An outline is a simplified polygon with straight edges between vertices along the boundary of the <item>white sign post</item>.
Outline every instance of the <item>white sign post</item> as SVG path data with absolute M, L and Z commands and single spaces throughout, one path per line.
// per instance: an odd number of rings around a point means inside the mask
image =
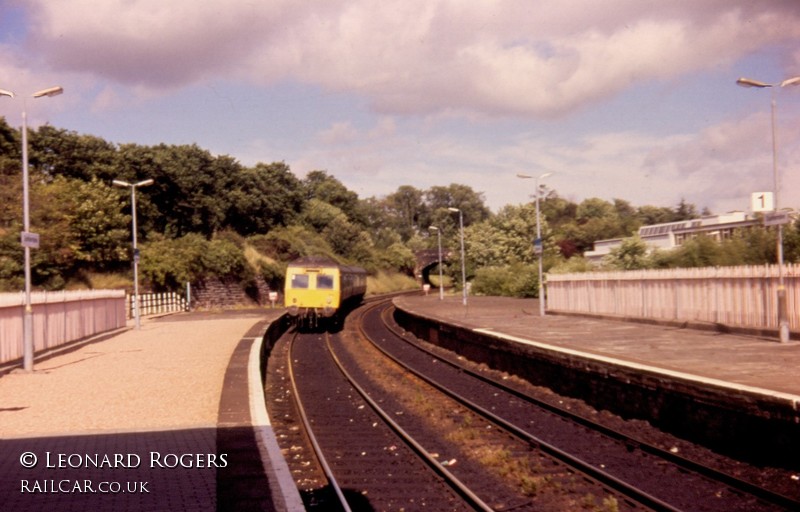
M 751 207 L 753 212 L 770 212 L 775 210 L 774 201 L 774 197 L 772 192 L 756 192 L 751 194 Z
M 34 249 L 39 249 L 39 234 L 30 232 L 23 231 L 21 234 L 21 243 L 22 247 L 26 247 Z

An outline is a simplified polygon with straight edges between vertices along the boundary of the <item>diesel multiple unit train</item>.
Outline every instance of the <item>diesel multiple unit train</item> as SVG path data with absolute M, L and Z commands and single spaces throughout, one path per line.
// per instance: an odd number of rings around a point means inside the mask
M 367 273 L 363 268 L 341 265 L 330 259 L 322 257 L 305 257 L 291 263 L 287 266 L 284 293 L 284 302 L 289 314 L 298 326 L 315 327 L 324 319 L 329 319 L 351 304 L 360 302 L 366 291 Z

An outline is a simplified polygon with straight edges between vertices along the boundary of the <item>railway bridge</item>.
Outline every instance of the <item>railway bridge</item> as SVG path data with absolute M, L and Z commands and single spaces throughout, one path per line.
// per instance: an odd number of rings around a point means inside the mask
M 426 249 L 415 252 L 416 265 L 414 271 L 415 277 L 423 284 L 430 284 L 430 271 L 435 268 L 439 261 L 439 253 L 438 249 Z M 443 248 L 441 257 L 443 263 L 449 262 L 453 254 L 451 250 Z

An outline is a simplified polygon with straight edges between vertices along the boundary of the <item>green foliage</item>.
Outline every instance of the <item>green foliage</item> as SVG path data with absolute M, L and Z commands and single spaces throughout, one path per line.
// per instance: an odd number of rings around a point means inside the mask
M 0 292 L 16 292 L 22 290 L 24 286 L 23 252 L 19 242 L 19 230 L 0 232 Z
M 494 267 L 485 267 L 478 269 L 472 282 L 472 293 L 479 295 L 496 295 L 516 297 L 538 297 L 538 271 L 536 265 L 529 265 L 522 263 L 514 263 L 509 265 Z
M 587 272 L 597 270 L 596 266 L 581 256 L 574 256 L 568 259 L 562 258 L 549 268 L 547 272 L 551 274 L 561 274 L 570 273 Z
M 420 223 L 426 213 L 427 208 L 423 201 L 424 196 L 423 192 L 411 186 L 400 186 L 396 192 L 387 196 L 384 201 L 388 215 L 393 220 L 394 227 L 403 239 L 407 240 L 412 236 L 421 228 Z
M 195 282 L 205 277 L 212 276 L 236 279 L 244 283 L 253 279 L 252 271 L 247 263 L 242 249 L 229 239 L 220 238 L 209 241 L 200 235 L 193 233 L 180 238 L 153 240 L 141 246 L 140 268 L 142 277 L 154 290 L 171 290 L 180 289 L 188 282 Z
M 424 190 L 405 185 L 385 197 L 361 199 L 326 171 L 311 171 L 302 181 L 282 162 L 245 167 L 230 156 L 216 156 L 194 145 L 114 145 L 96 137 L 45 126 L 30 131 L 31 197 L 32 231 L 40 233 L 41 247 L 31 252 L 34 288 L 56 289 L 69 284 L 92 286 L 97 274 L 128 275 L 131 256 L 131 189 L 111 187 L 112 178 L 133 182 L 153 178 L 153 185 L 137 189 L 138 238 L 142 251 L 141 266 L 145 284 L 158 289 L 175 289 L 209 275 L 237 279 L 248 287 L 257 272 L 274 287 L 280 286 L 286 263 L 302 256 L 323 255 L 344 263 L 359 264 L 375 274 L 384 269 L 410 276 L 415 266 L 414 251 L 437 248 L 440 234 L 443 249 L 453 255 L 442 269 L 458 287 L 461 283 L 459 214 L 448 209 L 457 207 L 463 216 L 467 275 L 477 293 L 529 296 L 536 295 L 536 257 L 531 246 L 537 229 L 534 203 L 504 207 L 494 215 L 485 207 L 483 195 L 464 185 L 434 186 Z M 640 226 L 697 217 L 697 208 L 683 200 L 675 207 L 633 206 L 626 200 L 591 198 L 575 204 L 542 185 L 539 190 L 544 266 L 552 272 L 585 270 L 591 266 L 579 255 L 601 239 L 631 237 Z M 651 251 L 638 238 L 629 238 L 603 262 L 607 267 L 627 269 L 683 266 L 761 264 L 776 261 L 776 229 L 743 229 L 721 243 L 701 237 L 689 240 L 676 251 Z M 22 286 L 20 142 L 20 133 L 0 118 L 0 290 L 19 290 Z M 800 225 L 785 226 L 785 261 L 800 261 Z
M 649 268 L 651 267 L 651 263 L 648 257 L 648 245 L 637 236 L 633 236 L 624 240 L 620 246 L 611 250 L 610 254 L 604 258 L 603 262 L 605 266 L 620 270 L 635 270 Z
M 415 258 L 413 253 L 409 247 L 402 243 L 398 242 L 378 253 L 376 264 L 377 268 L 390 269 L 395 269 L 409 276 L 413 275 L 413 271 L 415 266 Z
M 288 225 L 294 221 L 302 208 L 304 200 L 301 182 L 291 172 L 288 166 L 283 162 L 270 164 L 259 163 L 252 169 L 244 168 L 234 174 L 234 178 L 229 192 L 228 207 L 225 224 L 232 229 L 245 236 L 267 232 L 276 227 Z
M 49 177 L 62 176 L 85 181 L 99 180 L 109 182 L 116 177 L 115 173 L 117 165 L 116 146 L 98 137 L 77 134 L 77 133 L 45 125 L 30 134 L 29 141 L 29 163 L 32 169 L 36 170 L 40 175 Z
M 313 171 L 308 173 L 303 183 L 307 199 L 315 199 L 329 204 L 337 208 L 345 214 L 347 218 L 355 221 L 359 221 L 358 198 L 357 194 L 349 190 L 338 180 L 324 171 Z
M 92 270 L 100 270 L 118 267 L 124 262 L 130 259 L 127 248 L 130 237 L 130 217 L 120 211 L 120 200 L 118 192 L 95 178 L 87 181 L 59 177 L 46 187 L 51 188 L 51 196 L 62 212 L 71 212 L 68 218 L 74 256 L 77 261 L 87 263 Z
M 339 261 L 339 259 L 331 247 L 323 237 L 308 227 L 300 225 L 293 225 L 285 228 L 277 228 L 264 235 L 257 235 L 249 238 L 248 242 L 260 252 L 269 258 L 283 262 L 289 262 L 303 256 L 320 255 Z
M 388 271 L 380 271 L 373 275 L 367 275 L 367 295 L 377 295 L 402 290 L 412 290 L 418 287 L 416 280 L 405 274 Z

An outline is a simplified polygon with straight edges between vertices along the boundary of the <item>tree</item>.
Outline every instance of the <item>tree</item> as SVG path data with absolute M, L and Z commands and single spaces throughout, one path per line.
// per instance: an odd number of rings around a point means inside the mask
M 535 207 L 532 203 L 524 206 L 506 206 L 488 220 L 471 226 L 466 230 L 470 256 L 477 267 L 506 265 L 516 262 L 534 263 L 536 259 L 533 252 L 533 241 L 536 236 L 536 220 Z M 551 253 L 555 250 L 555 246 L 551 240 L 547 219 L 541 218 L 540 222 L 542 237 L 545 241 L 545 251 Z
M 670 260 L 671 266 L 680 268 L 695 267 L 717 266 L 721 258 L 722 250 L 720 244 L 713 239 L 705 235 L 701 235 L 687 241 L 682 245 L 670 254 Z
M 389 214 L 393 219 L 395 224 L 403 240 L 407 240 L 422 227 L 419 224 L 424 217 L 426 208 L 423 201 L 424 193 L 416 188 L 407 185 L 399 187 L 397 191 L 386 197 L 385 202 Z
M 648 268 L 651 266 L 648 260 L 648 246 L 638 235 L 624 239 L 620 246 L 615 248 L 604 258 L 603 263 L 615 269 L 624 270 L 635 270 Z
M 140 207 L 137 213 L 146 231 L 155 231 L 177 238 L 193 233 L 199 233 L 208 238 L 225 226 L 225 216 L 229 209 L 229 194 L 234 178 L 242 168 L 230 157 L 215 157 L 195 145 L 181 146 L 169 146 L 162 144 L 154 147 L 145 147 L 134 145 L 125 145 L 120 148 L 120 177 L 128 182 L 153 178 L 154 184 L 146 189 L 142 189 Z
M 676 218 L 673 210 L 667 207 L 659 207 L 646 205 L 638 208 L 636 212 L 636 215 L 641 225 L 651 225 L 671 222 Z
M 433 215 L 450 207 L 459 208 L 463 215 L 464 227 L 468 226 L 474 223 L 478 223 L 489 218 L 491 212 L 485 205 L 483 194 L 475 192 L 471 187 L 459 184 L 452 184 L 446 187 L 438 186 L 432 187 L 425 192 L 425 196 L 428 212 Z M 420 222 L 421 225 L 429 225 L 434 222 Z
M 306 195 L 306 200 L 315 199 L 326 202 L 338 208 L 350 219 L 361 224 L 362 222 L 358 214 L 358 198 L 357 194 L 349 190 L 338 180 L 332 176 L 329 176 L 326 171 L 321 171 L 318 170 L 309 172 L 303 181 L 303 185 Z
M 672 221 L 677 221 L 694 219 L 699 217 L 697 210 L 695 205 L 688 203 L 682 198 L 679 203 L 674 212 L 675 212 Z
M 565 238 L 573 242 L 577 251 L 582 253 L 590 249 L 595 241 L 605 239 L 628 236 L 626 232 L 615 205 L 607 201 L 597 198 L 589 198 L 580 203 L 576 209 L 576 218 L 574 222 L 561 226 L 561 232 Z
M 119 192 L 95 178 L 87 181 L 66 178 L 58 176 L 49 187 L 54 198 L 58 198 L 57 203 L 69 220 L 68 227 L 75 259 L 78 264 L 85 264 L 86 268 L 93 270 L 114 269 L 130 260 L 128 249 L 130 237 L 130 217 L 121 213 Z
M 275 227 L 288 225 L 295 220 L 303 208 L 304 200 L 301 181 L 291 172 L 288 165 L 282 162 L 269 164 L 258 163 L 254 168 L 245 168 L 234 174 L 228 196 L 228 210 L 225 216 L 225 225 L 246 236 L 267 232 Z
M 176 239 L 159 238 L 142 245 L 140 269 L 144 280 L 155 290 L 171 290 L 180 289 L 188 282 L 194 282 L 211 276 L 225 279 L 235 279 L 241 282 L 247 282 L 253 279 L 253 271 L 248 265 L 241 249 L 230 239 L 223 237 L 208 240 L 200 234 L 193 233 Z
M 115 178 L 116 166 L 116 146 L 98 137 L 87 135 L 81 135 L 73 132 L 44 125 L 37 130 L 31 132 L 29 139 L 29 163 L 33 172 L 37 172 L 41 175 L 47 177 L 63 176 L 88 181 L 95 179 L 103 181 L 110 181 Z

